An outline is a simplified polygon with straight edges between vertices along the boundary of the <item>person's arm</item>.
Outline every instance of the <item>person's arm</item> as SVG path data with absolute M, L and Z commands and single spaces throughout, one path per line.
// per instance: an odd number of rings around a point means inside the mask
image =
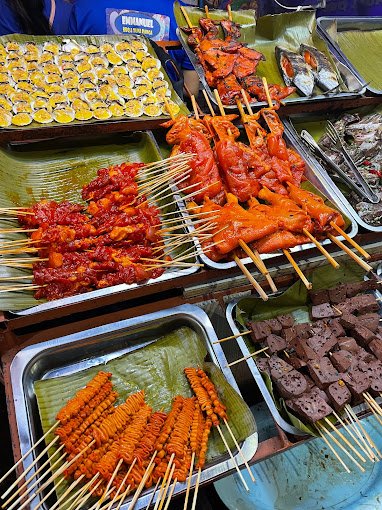
M 194 70 L 184 69 L 183 72 L 184 78 L 184 82 L 185 90 L 187 95 L 191 94 L 197 97 L 199 92 L 199 85 L 200 81 L 196 71 Z

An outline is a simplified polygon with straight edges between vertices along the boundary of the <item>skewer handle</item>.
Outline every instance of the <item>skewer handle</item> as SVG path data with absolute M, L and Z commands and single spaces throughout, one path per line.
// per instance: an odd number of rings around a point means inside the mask
M 328 234 L 329 239 L 338 246 L 354 260 L 361 267 L 367 272 L 372 271 L 372 266 L 365 262 L 341 241 L 336 237 L 331 234 Z
M 312 290 L 312 283 L 307 280 L 307 279 L 300 269 L 297 264 L 288 250 L 283 249 L 282 251 L 289 261 L 304 284 L 308 290 Z
M 264 290 L 262 288 L 249 271 L 242 262 L 236 255 L 234 258 L 235 262 L 240 269 L 259 294 L 261 298 L 265 301 L 267 301 L 268 297 Z

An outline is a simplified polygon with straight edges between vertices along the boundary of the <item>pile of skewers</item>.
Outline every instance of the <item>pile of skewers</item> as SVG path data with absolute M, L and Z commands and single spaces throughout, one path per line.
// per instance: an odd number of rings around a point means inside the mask
M 235 105 L 237 99 L 241 98 L 241 89 L 246 90 L 246 97 L 251 101 L 267 101 L 267 95 L 261 78 L 255 74 L 259 62 L 265 60 L 264 55 L 240 42 L 240 25 L 232 21 L 232 16 L 229 9 L 229 20 L 214 21 L 210 19 L 206 8 L 206 17 L 198 19 L 200 27 L 193 26 L 184 7 L 180 7 L 187 22 L 188 26 L 181 29 L 188 35 L 187 42 L 190 48 L 194 50 L 200 64 L 203 68 L 208 85 L 218 91 L 224 105 Z M 272 99 L 280 101 L 296 91 L 295 87 L 272 84 L 268 89 Z M 225 39 L 219 39 L 219 24 L 223 31 Z
M 117 503 L 119 508 L 128 496 L 133 495 L 129 508 L 133 509 L 142 491 L 155 486 L 148 508 L 158 490 L 155 509 L 167 509 L 177 483 L 187 482 L 184 509 L 187 509 L 193 471 L 197 470 L 195 490 L 192 506 L 194 510 L 202 470 L 205 464 L 209 437 L 212 427 L 217 429 L 245 486 L 249 490 L 223 434 L 220 424 L 225 424 L 239 452 L 243 456 L 227 420 L 226 408 L 220 400 L 215 386 L 202 369 L 189 367 L 183 370 L 195 396 L 190 398 L 175 396 L 168 414 L 161 411 L 155 412 L 145 401 L 144 390 L 129 396 L 123 404 L 113 406 L 118 396 L 113 389 L 110 373 L 101 371 L 57 412 L 56 421 L 39 442 L 54 430 L 55 437 L 43 452 L 55 445 L 61 444 L 50 458 L 52 465 L 24 494 L 21 489 L 27 486 L 28 481 L 4 503 L 3 507 L 22 509 L 54 481 L 56 485 L 42 498 L 35 510 L 67 479 L 71 482 L 52 507 L 52 510 L 64 502 L 67 509 L 80 509 L 92 496 L 98 499 L 91 508 L 107 510 Z M 2 496 L 3 500 L 32 467 L 28 468 Z M 255 480 L 247 462 L 243 459 L 252 479 Z M 62 456 L 53 463 L 53 459 L 60 451 Z M 51 475 L 58 462 L 64 463 Z M 32 490 L 39 483 L 41 488 L 31 494 Z M 27 452 L 15 467 L 31 452 Z M 28 499 L 17 507 L 28 494 Z M 12 506 L 7 506 L 17 497 Z M 51 474 L 43 483 L 41 480 Z
M 313 242 L 334 268 L 340 266 L 317 239 L 329 238 L 368 272 L 372 267 L 354 253 L 335 236 L 341 235 L 366 258 L 371 258 L 361 247 L 344 232 L 345 221 L 339 211 L 327 205 L 321 197 L 299 186 L 304 179 L 305 163 L 298 153 L 287 146 L 283 136 L 283 126 L 269 96 L 269 106 L 254 114 L 242 89 L 242 95 L 250 114 L 245 113 L 241 101 L 237 103 L 249 145 L 237 140 L 242 133 L 232 122 L 238 115 L 226 115 L 219 94 L 214 90 L 221 114 L 216 116 L 206 93 L 205 98 L 212 114 L 200 118 L 195 100 L 194 104 L 195 118 L 175 117 L 163 125 L 170 128 L 166 137 L 167 142 L 173 146 L 172 154 L 187 153 L 197 155 L 188 162 L 192 170 L 188 180 L 183 181 L 179 187 L 187 197 L 188 186 L 192 184 L 193 202 L 188 206 L 189 215 L 210 226 L 203 233 L 209 237 L 198 236 L 205 255 L 214 261 L 233 259 L 248 276 L 248 272 L 239 259 L 245 254 L 249 255 L 262 274 L 266 276 L 273 291 L 275 287 L 260 257 L 261 253 L 272 253 L 281 249 L 307 287 L 311 289 L 311 284 L 301 272 L 288 250 L 296 246 Z M 268 297 L 252 277 L 251 282 L 264 300 Z M 265 78 L 264 87 L 268 90 Z
M 49 200 L 43 200 L 28 208 L 1 209 L 1 214 L 16 216 L 23 228 L 13 230 L 27 233 L 30 237 L 22 241 L 12 241 L 2 243 L 0 264 L 18 268 L 30 268 L 34 271 L 32 284 L 20 284 L 9 287 L 8 291 L 34 290 L 36 299 L 56 299 L 124 283 L 129 284 L 142 282 L 159 277 L 168 267 L 188 267 L 190 254 L 171 260 L 169 253 L 164 251 L 163 226 L 160 216 L 160 210 L 148 196 L 153 193 L 158 199 L 166 197 L 165 192 L 170 190 L 164 185 L 170 176 L 178 182 L 188 176 L 187 155 L 180 155 L 171 159 L 171 170 L 166 171 L 168 162 L 164 161 L 146 165 L 142 163 L 124 163 L 99 170 L 96 178 L 82 188 L 82 197 L 87 206 L 67 201 L 59 203 Z M 5 234 L 11 230 L 5 229 L 1 232 Z

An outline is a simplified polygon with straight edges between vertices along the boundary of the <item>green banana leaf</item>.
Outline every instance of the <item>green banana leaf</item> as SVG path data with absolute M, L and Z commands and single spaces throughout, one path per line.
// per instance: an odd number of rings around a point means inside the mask
M 245 324 L 249 321 L 260 321 L 276 317 L 285 314 L 292 314 L 298 324 L 309 322 L 310 305 L 308 299 L 308 293 L 304 284 L 299 280 L 280 295 L 265 302 L 258 298 L 243 298 L 237 304 L 235 310 L 235 319 L 242 331 L 246 329 Z M 313 291 L 327 288 L 332 288 L 342 283 L 361 281 L 364 275 L 363 269 L 352 260 L 347 262 L 341 262 L 340 268 L 334 269 L 330 264 L 315 269 L 306 275 L 311 282 Z M 275 395 L 272 382 L 269 376 L 262 372 L 262 376 L 279 412 L 284 418 L 301 431 L 313 435 L 318 434 L 310 424 L 305 423 L 286 408 L 284 399 Z M 249 350 L 254 350 L 247 335 L 244 335 L 245 342 Z
M 285 85 L 279 70 L 275 55 L 275 47 L 279 46 L 297 53 L 301 44 L 305 44 L 315 47 L 326 55 L 337 74 L 342 90 L 347 90 L 343 83 L 326 44 L 317 34 L 315 12 L 306 10 L 297 12 L 268 15 L 255 19 L 255 11 L 247 10 L 232 11 L 233 20 L 241 25 L 241 36 L 240 41 L 247 43 L 249 47 L 261 52 L 266 58 L 265 62 L 260 62 L 257 68 L 257 75 L 266 77 L 267 83 Z M 194 7 L 184 7 L 193 25 L 197 26 L 200 18 L 205 16 L 204 11 Z M 179 2 L 174 2 L 174 11 L 178 27 L 186 26 L 186 21 L 180 9 Z M 227 11 L 221 10 L 210 10 L 210 18 L 218 20 L 227 19 Z M 183 43 L 187 45 L 187 36 L 181 32 L 180 36 Z M 323 93 L 316 86 L 313 95 Z M 296 93 L 288 98 L 299 97 Z M 221 30 L 220 35 L 224 36 Z
M 5 35 L 0 37 L 0 45 L 4 46 L 9 42 L 18 42 L 20 45 L 34 42 L 35 44 L 42 45 L 46 42 L 63 43 L 64 40 L 68 40 L 68 36 L 56 36 L 52 35 L 46 36 L 39 36 L 20 34 Z M 118 42 L 130 39 L 126 36 L 110 35 L 71 35 L 70 40 L 74 41 L 81 46 L 94 45 L 100 45 L 106 43 L 112 44 Z M 171 100 L 175 102 L 180 108 L 180 113 L 188 115 L 189 111 L 187 107 L 181 99 L 176 93 L 168 76 L 165 69 L 161 67 L 162 72 L 171 92 Z M 36 128 L 42 128 L 49 129 L 50 126 L 54 126 L 63 125 L 54 121 L 46 125 L 34 121 L 27 126 L 20 127 L 12 125 L 6 128 L 8 130 L 28 130 Z M 92 119 L 85 121 L 74 120 L 67 125 L 76 125 L 89 124 L 103 122 L 110 122 L 123 121 L 128 122 L 136 119 L 130 119 L 125 116 L 123 117 L 112 117 L 107 121 L 100 121 L 96 119 Z M 149 52 L 153 57 L 157 58 L 156 54 L 148 39 L 142 36 L 138 37 L 146 43 Z M 139 119 L 144 120 L 148 120 L 153 118 L 143 114 Z M 170 115 L 159 115 L 156 119 L 168 119 Z
M 104 137 L 102 142 L 95 141 L 72 142 L 62 148 L 54 148 L 56 142 L 38 143 L 18 151 L 0 149 L 0 176 L 2 184 L 0 191 L 0 207 L 29 206 L 43 199 L 60 201 L 67 200 L 82 204 L 81 187 L 95 178 L 99 169 L 128 161 L 149 163 L 162 159 L 157 146 L 150 132 L 138 132 L 125 135 Z M 12 277 L 23 277 L 18 283 L 30 283 L 32 279 L 32 269 L 19 269 L 0 265 L 0 310 L 18 311 L 38 305 L 41 301 L 35 301 L 32 290 L 13 291 L 3 292 L 16 283 L 1 279 Z M 158 198 L 157 203 L 163 213 L 177 210 L 168 187 L 168 193 L 162 194 L 163 199 Z M 4 243 L 12 240 L 19 241 L 27 238 L 24 232 L 4 233 L 0 231 L 0 247 Z M 0 215 L 0 230 L 19 228 L 18 220 L 4 215 Z M 192 247 L 192 243 L 186 241 L 182 246 L 172 249 L 172 258 L 178 257 Z M 196 261 L 191 253 L 187 262 Z M 25 258 L 26 254 L 21 252 L 20 257 Z M 12 257 L 4 254 L 3 257 Z M 31 279 L 25 279 L 29 275 Z
M 241 397 L 228 383 L 219 368 L 212 363 L 205 363 L 207 352 L 204 341 L 190 327 L 181 327 L 154 341 L 149 345 L 100 365 L 65 376 L 36 381 L 34 385 L 43 431 L 46 432 L 54 422 L 56 414 L 66 401 L 74 396 L 77 391 L 82 387 L 100 370 L 111 371 L 113 385 L 119 396 L 117 403 L 121 403 L 130 395 L 141 389 L 145 390 L 146 402 L 156 410 L 162 409 L 166 412 L 170 411 L 172 399 L 177 395 L 192 396 L 192 392 L 182 370 L 189 366 L 202 366 L 218 389 L 219 396 L 226 406 L 230 424 L 238 441 L 241 441 L 256 431 L 256 424 L 252 413 Z M 207 462 L 216 461 L 227 453 L 218 433 L 214 429 L 209 442 Z M 69 486 L 65 481 L 57 490 L 59 495 Z M 227 434 L 227 441 L 231 449 L 236 448 Z M 48 453 L 51 457 L 56 449 L 51 447 Z M 46 440 L 48 444 L 54 437 L 52 433 Z

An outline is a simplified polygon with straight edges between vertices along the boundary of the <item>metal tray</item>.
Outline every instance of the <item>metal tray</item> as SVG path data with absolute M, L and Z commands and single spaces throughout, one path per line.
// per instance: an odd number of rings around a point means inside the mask
M 287 129 L 284 133 L 284 138 L 288 146 L 296 150 L 306 162 L 306 169 L 305 174 L 308 180 L 323 194 L 334 203 L 339 211 L 349 218 L 351 222 L 350 229 L 347 233 L 350 237 L 354 237 L 358 231 L 358 226 L 354 219 L 349 205 L 333 183 L 328 183 L 322 176 L 322 169 L 317 162 L 291 135 Z M 204 264 L 215 269 L 227 269 L 236 267 L 235 261 L 225 262 L 215 262 L 205 255 L 203 251 L 198 238 L 193 238 L 197 251 L 198 255 Z M 194 230 L 192 221 L 184 205 L 179 206 L 182 211 L 187 225 L 191 232 Z M 307 250 L 315 247 L 314 243 L 307 243 L 290 249 L 291 253 Z M 277 253 L 261 254 L 262 260 L 272 259 L 283 255 L 282 252 Z M 248 257 L 241 259 L 244 264 L 252 263 L 251 258 Z M 325 245 L 331 242 L 327 239 L 321 243 Z M 337 237 L 343 241 L 343 237 Z
M 281 101 L 286 104 L 303 104 L 320 101 L 324 99 L 343 99 L 362 95 L 366 89 L 365 84 L 348 64 L 341 54 L 332 51 L 331 45 L 327 45 L 329 49 L 338 71 L 347 87 L 349 91 L 344 91 L 340 93 L 329 94 L 320 94 L 309 97 L 287 97 Z M 195 54 L 188 45 L 186 34 L 178 28 L 177 33 L 179 39 L 187 55 L 195 69 L 203 86 L 209 97 L 216 105 L 218 104 L 212 89 L 211 89 L 206 80 L 204 70 L 200 63 L 199 63 Z M 260 107 L 267 106 L 268 103 L 263 101 L 255 101 L 250 104 L 255 107 Z M 232 109 L 237 110 L 237 106 L 233 105 L 224 105 L 224 108 L 230 110 Z M 283 84 L 282 79 L 280 75 L 280 83 Z
M 14 179 L 14 188 L 12 192 L 2 189 L 0 193 L 0 205 L 7 207 L 20 204 L 18 190 L 23 189 L 28 195 L 30 183 L 25 176 L 25 169 L 21 165 L 27 157 L 28 170 L 37 172 L 36 167 L 41 170 L 44 164 L 49 167 L 50 159 L 57 157 L 63 160 L 63 171 L 73 172 L 70 176 L 69 183 L 62 184 L 62 174 L 55 173 L 50 175 L 50 179 L 56 179 L 57 186 L 54 192 L 59 195 L 50 196 L 44 190 L 44 198 L 61 199 L 66 198 L 81 202 L 80 193 L 72 189 L 79 190 L 88 177 L 94 178 L 98 169 L 97 163 L 103 165 L 118 164 L 126 160 L 148 162 L 160 160 L 161 156 L 158 146 L 151 131 L 129 133 L 128 135 L 113 136 L 101 139 L 87 140 L 85 147 L 96 147 L 97 153 L 102 155 L 92 165 L 91 156 L 86 157 L 82 154 L 83 148 L 76 142 L 69 142 L 69 147 L 64 144 L 64 148 L 57 150 L 52 149 L 39 152 L 40 147 L 38 143 L 26 146 L 18 153 L 3 149 L 3 154 L 6 158 L 0 158 L 0 173 L 8 168 L 12 168 Z M 0 302 L 2 298 L 10 306 L 2 310 L 9 309 L 18 315 L 29 315 L 70 305 L 117 293 L 122 293 L 140 286 L 144 286 L 188 275 L 198 271 L 198 265 L 189 267 L 169 269 L 158 278 L 139 284 L 122 284 L 40 304 L 31 297 L 29 306 L 17 311 L 18 307 L 12 308 L 12 295 L 4 299 L 5 294 L 0 294 Z M 159 203 L 160 208 L 170 211 L 179 211 L 177 205 L 172 203 L 172 198 L 168 197 Z M 190 253 L 190 262 L 196 263 L 196 256 Z M 192 246 L 192 242 L 185 243 L 184 251 Z M 40 195 L 30 195 L 36 200 L 41 199 Z M 179 212 L 179 225 L 183 222 L 182 216 Z M 86 163 L 86 169 L 82 166 L 81 157 Z M 4 235 L 0 234 L 0 244 Z M 19 226 L 16 219 L 14 225 Z M 20 232 L 19 237 L 25 236 Z M 39 189 L 35 193 L 42 193 Z
M 291 434 L 299 436 L 307 435 L 286 421 L 281 415 L 279 411 L 276 407 L 273 399 L 267 387 L 261 374 L 258 369 L 253 357 L 249 357 L 246 362 L 255 381 L 276 423 L 285 431 Z M 235 309 L 240 299 L 238 299 L 229 303 L 226 310 L 226 318 L 234 335 L 239 335 L 236 339 L 243 356 L 247 356 L 251 354 L 242 336 L 240 336 L 240 332 L 235 319 Z M 355 407 L 357 412 L 367 410 L 366 404 L 361 404 Z M 376 291 L 375 293 L 377 297 L 382 298 L 382 292 Z M 382 305 L 379 310 L 382 317 Z
M 212 344 L 217 338 L 210 320 L 204 311 L 195 305 L 185 305 L 98 327 L 24 348 L 15 355 L 10 367 L 10 372 L 21 452 L 23 455 L 41 435 L 39 413 L 33 387 L 34 381 L 71 374 L 96 365 L 101 365 L 107 361 L 146 346 L 171 330 L 183 326 L 191 327 L 205 342 L 206 347 L 212 361 L 221 368 L 227 365 L 227 361 L 220 344 L 216 344 L 212 350 Z M 232 460 L 224 456 L 210 464 L 202 471 L 201 483 L 218 478 L 228 471 L 234 469 Z M 256 431 L 243 442 L 242 450 L 247 461 L 251 460 L 256 452 L 258 444 L 258 435 Z M 146 507 L 153 489 L 145 491 L 138 500 L 136 507 L 137 509 Z M 236 391 L 240 393 L 232 372 L 228 369 L 224 373 L 227 380 Z M 187 483 L 176 485 L 174 494 L 186 491 Z M 235 455 L 236 462 L 241 466 L 244 462 L 239 455 Z M 23 462 L 24 470 L 33 461 L 30 459 Z M 39 503 L 39 496 L 31 504 L 32 509 Z M 196 474 L 193 474 L 191 485 L 195 486 Z M 127 510 L 129 500 L 121 508 Z M 43 503 L 43 508 L 48 509 L 47 503 Z M 37 465 L 30 471 L 33 475 Z
M 378 232 L 382 232 L 382 225 L 378 226 L 371 225 L 367 223 L 362 219 L 343 193 L 338 187 L 322 164 L 314 157 L 301 138 L 297 131 L 292 118 L 285 120 L 284 124 L 289 136 L 293 139 L 296 146 L 299 152 L 303 152 L 309 155 L 310 158 L 314 160 L 314 167 L 315 165 L 317 175 L 321 182 L 324 189 L 332 189 L 338 197 L 339 202 L 343 204 L 350 214 L 360 226 L 370 231 Z M 320 115 L 321 120 L 325 118 L 325 115 Z M 311 117 L 307 116 L 307 121 L 312 120 Z
M 328 43 L 330 51 L 347 66 L 365 88 L 372 93 L 378 95 L 382 95 L 382 90 L 368 85 L 366 80 L 343 52 L 337 42 L 333 37 L 333 30 L 340 32 L 351 30 L 365 31 L 370 30 L 382 30 L 382 17 L 319 17 L 317 21 L 318 30 Z M 375 62 L 376 66 L 379 63 Z

